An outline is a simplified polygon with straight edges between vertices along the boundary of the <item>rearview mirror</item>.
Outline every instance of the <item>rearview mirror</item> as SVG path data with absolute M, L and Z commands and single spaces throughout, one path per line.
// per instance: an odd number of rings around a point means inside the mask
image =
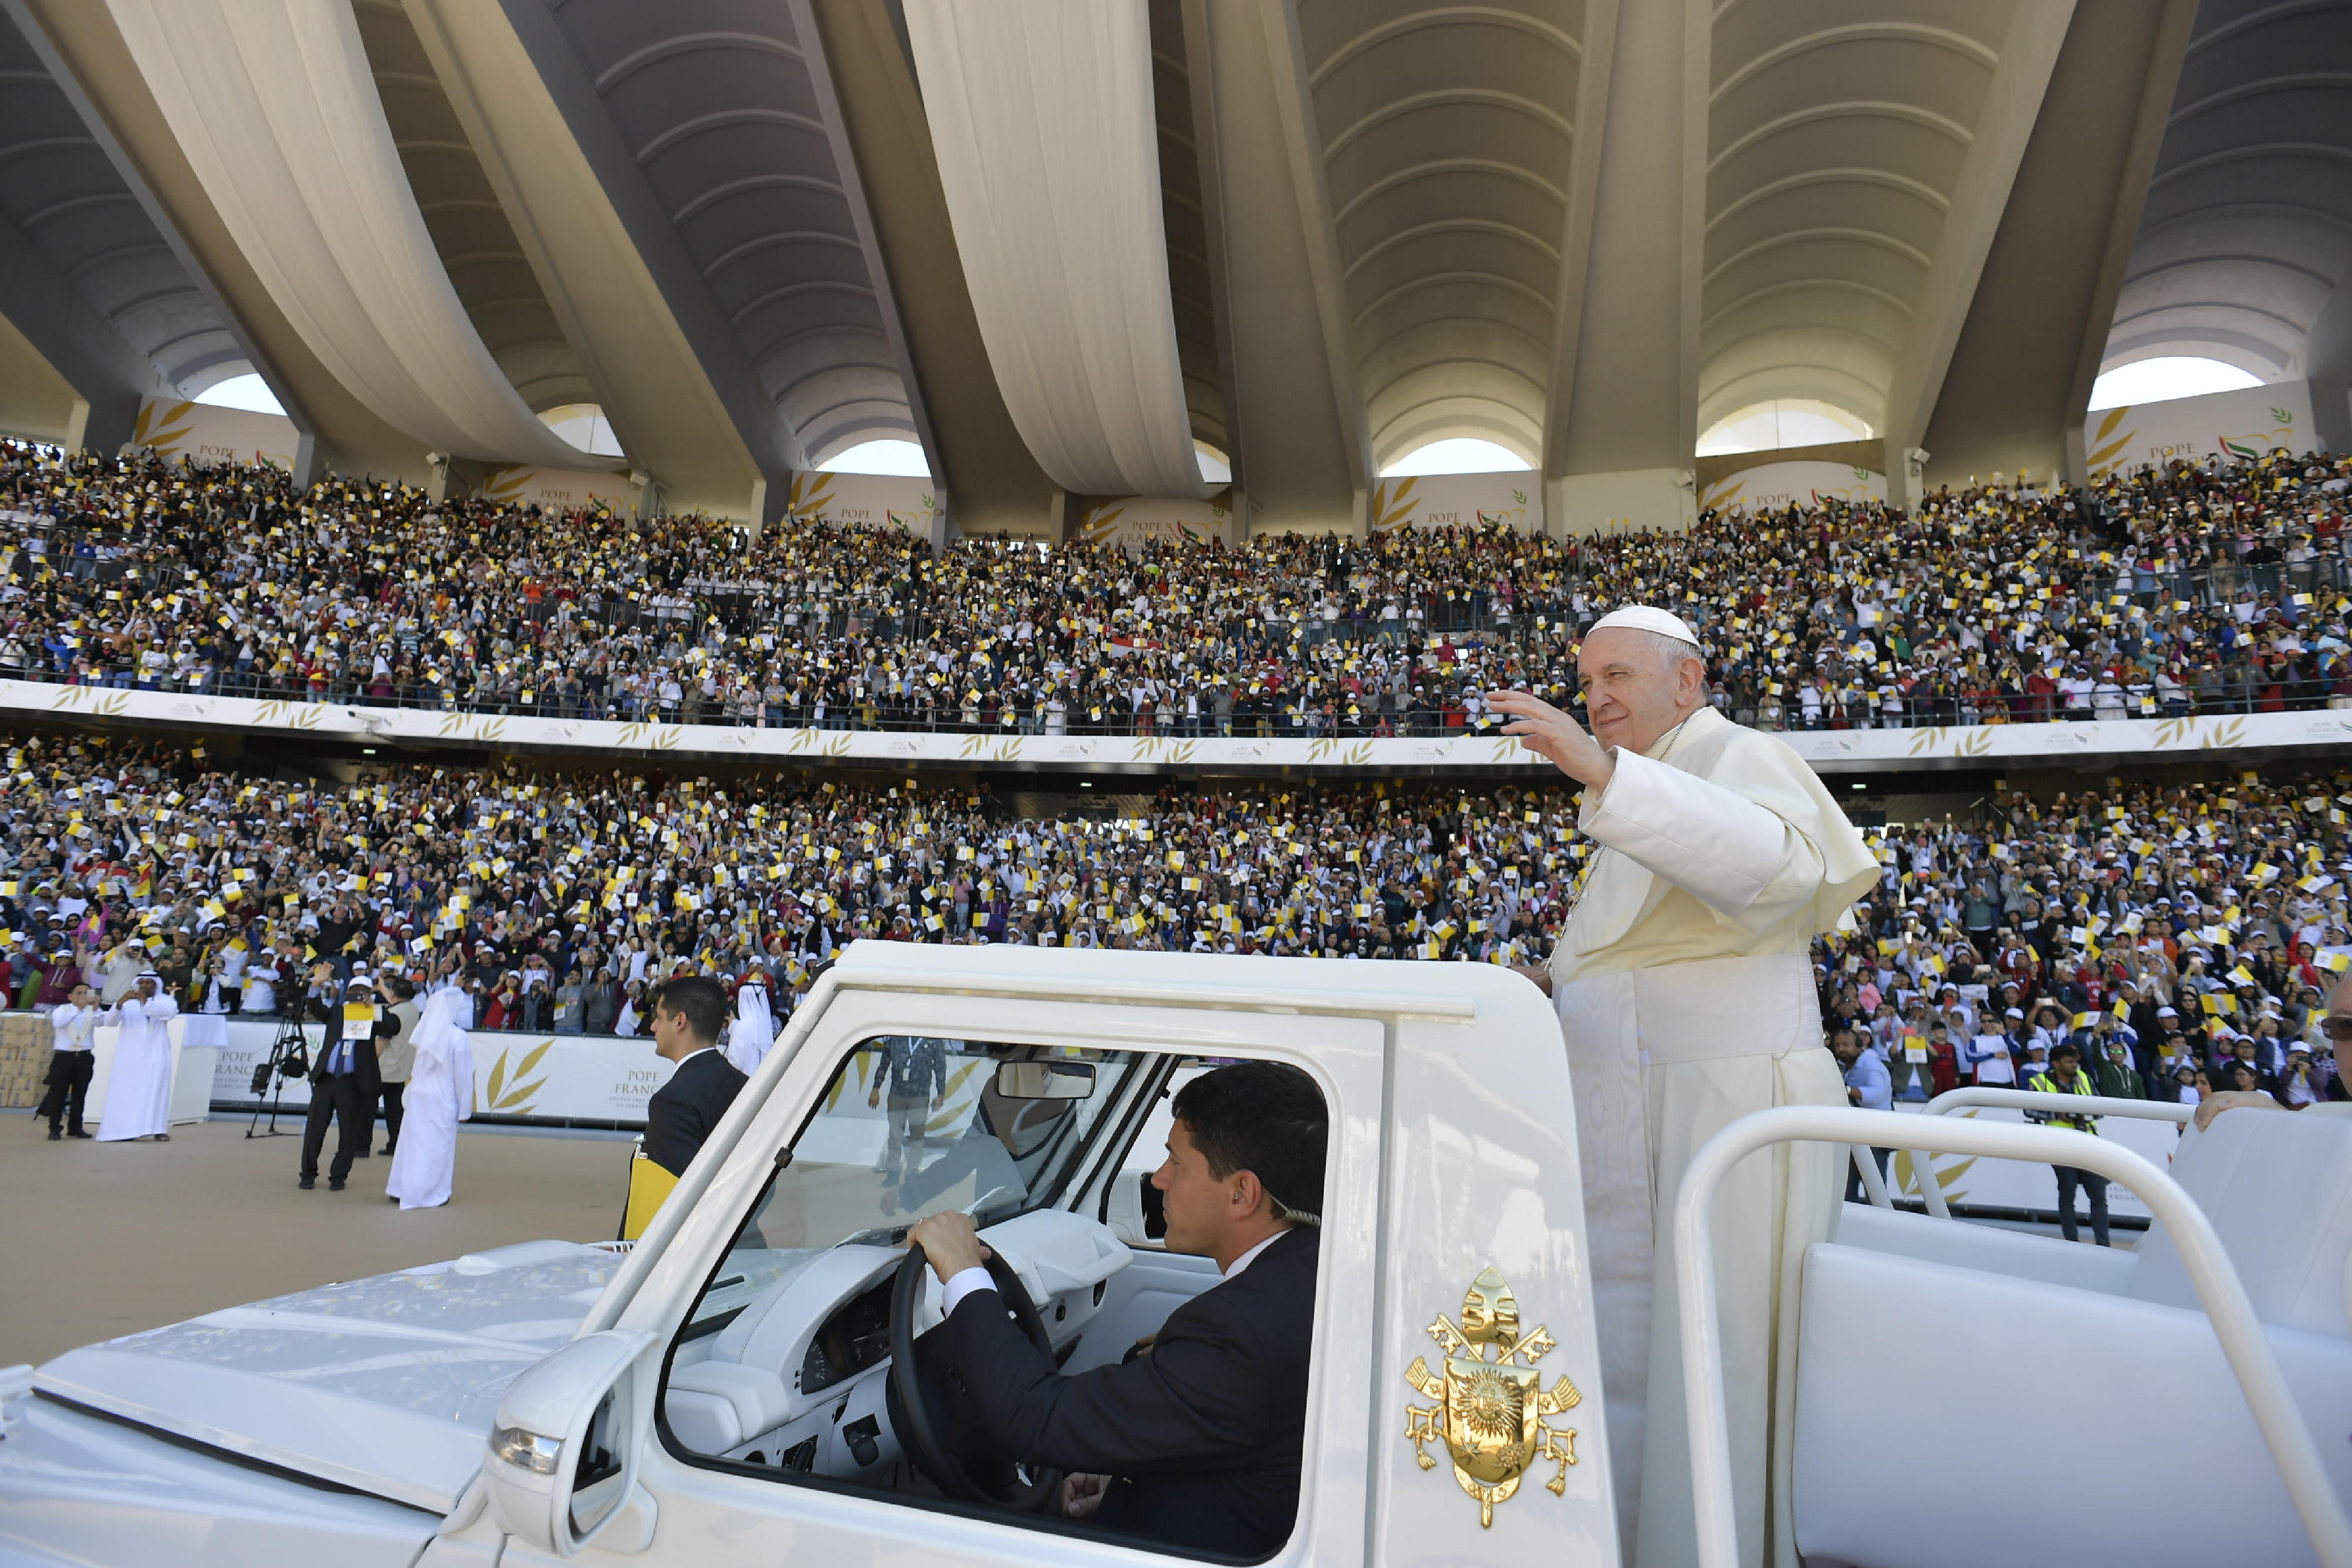
M 1001 1098 L 1031 1100 L 1068 1100 L 1090 1098 L 1095 1089 L 1095 1068 L 1090 1064 L 1059 1061 L 1034 1061 L 1004 1062 L 996 1069 L 994 1089 Z

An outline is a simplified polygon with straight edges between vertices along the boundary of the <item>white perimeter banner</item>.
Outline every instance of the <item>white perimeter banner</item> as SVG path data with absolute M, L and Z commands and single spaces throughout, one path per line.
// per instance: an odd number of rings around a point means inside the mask
M 940 517 L 936 484 L 929 478 L 808 472 L 793 474 L 787 512 L 792 519 L 897 529 L 925 537 L 935 537 Z
M 1095 546 L 1115 545 L 1132 552 L 1145 543 L 1235 543 L 1236 536 L 1230 510 L 1231 486 L 1202 500 L 1136 497 L 1118 498 L 1089 508 L 1076 529 L 1076 540 Z
M 133 428 L 132 444 L 149 447 L 165 459 L 184 458 L 199 465 L 224 463 L 263 464 L 291 470 L 299 438 L 292 421 L 285 416 L 150 397 L 142 402 Z
M 2259 458 L 2279 446 L 2298 453 L 2315 444 L 2309 384 L 2296 380 L 2191 397 L 2095 411 L 2087 416 L 2084 433 L 2086 464 L 2094 482 L 2118 472 L 2128 474 L 2147 465 L 2160 465 L 2178 458 L 2198 463 L 2211 458 L 2232 461 Z
M 1381 479 L 1376 484 L 1369 504 L 1369 522 L 1373 533 L 1398 530 L 1505 525 L 1522 531 L 1540 532 L 1544 525 L 1539 476 L 1533 471 Z
M 1853 502 L 1886 500 L 1885 477 L 1868 468 L 1820 461 L 1793 461 L 1761 465 L 1728 475 L 1709 487 L 1700 498 L 1700 507 L 1719 511 L 1740 510 L 1754 514 L 1782 510 L 1792 504 L 1809 507 L 1832 499 Z
M 568 470 L 521 465 L 495 468 L 485 479 L 483 497 L 500 506 L 540 507 L 544 510 L 564 512 L 588 510 L 600 503 L 615 511 L 627 512 L 635 503 L 636 494 L 625 473 L 599 470 Z
M 2052 1165 L 1937 1153 L 1929 1161 L 1948 1203 L 2000 1209 L 2054 1211 L 2057 1205 L 2056 1178 Z M 2098 1136 L 2146 1158 L 2159 1169 L 2168 1169 L 2179 1138 L 2179 1128 L 2170 1121 L 2107 1116 L 2098 1121 Z M 1916 1199 L 1920 1194 L 1909 1155 L 1899 1150 L 1890 1163 L 1890 1194 L 1900 1184 L 1902 1194 Z M 2149 1218 L 2147 1205 L 2120 1185 L 2110 1184 L 2108 1197 L 2111 1215 Z M 2007 1109 L 1978 1108 L 1953 1114 L 2021 1125 L 2023 1113 Z M 2077 1196 L 2077 1212 L 2088 1219 L 2088 1199 Z M 1927 1125 L 1946 1118 L 1921 1118 Z M 1897 1110 L 1916 1109 L 1898 1104 Z
M 553 1123 L 574 1121 L 643 1123 L 650 1097 L 671 1075 L 673 1065 L 656 1055 L 651 1038 L 478 1031 L 471 1034 L 478 1114 Z M 268 1060 L 280 1026 L 277 1020 L 226 1020 L 226 1043 L 220 1051 L 211 1088 L 214 1103 L 247 1110 L 256 1104 L 251 1083 L 256 1068 Z M 304 1078 L 284 1079 L 280 1105 L 299 1111 L 309 1104 L 310 1084 Z M 315 1062 L 321 1026 L 306 1026 L 306 1056 Z
M 1549 770 L 1550 766 L 1494 730 L 1393 738 L 1043 734 L 837 731 L 545 719 L 0 680 L 0 708 L 31 718 L 65 718 L 278 734 L 299 732 L 365 745 L 401 740 L 600 755 L 700 757 L 848 766 L 916 764 L 1131 768 L 1193 767 L 1238 770 L 1452 768 Z M 2339 752 L 2352 747 L 2352 709 L 2221 717 L 1784 732 L 1779 737 L 1818 771 L 1839 772 L 2013 761 L 2078 766 L 2254 750 Z

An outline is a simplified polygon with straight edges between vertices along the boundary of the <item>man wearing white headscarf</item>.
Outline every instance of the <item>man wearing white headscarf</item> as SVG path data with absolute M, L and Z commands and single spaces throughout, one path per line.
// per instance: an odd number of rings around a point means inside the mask
M 126 1141 L 147 1138 L 169 1142 L 169 1114 L 175 1052 L 168 1033 L 168 1023 L 180 1010 L 155 971 L 147 968 L 139 973 L 131 989 L 110 1013 L 119 1029 L 98 1141 Z
M 747 1077 L 753 1075 L 772 1047 L 776 1034 L 766 972 L 756 964 L 747 974 L 737 994 L 737 1013 L 729 1037 L 728 1059 Z
M 1627 1563 L 1643 1568 L 1685 1568 L 1696 1556 L 1671 1239 L 1672 1213 L 1683 1171 L 1706 1140 L 1743 1115 L 1780 1104 L 1845 1105 L 1840 1069 L 1824 1046 L 1810 947 L 1878 877 L 1877 863 L 1811 769 L 1779 740 L 1733 725 L 1706 703 L 1705 660 L 1693 630 L 1674 614 L 1642 605 L 1608 614 L 1586 632 L 1577 660 L 1591 734 L 1569 715 L 1522 691 L 1493 696 L 1512 733 L 1584 787 L 1578 826 L 1598 852 L 1546 970 L 1527 973 L 1554 995 L 1571 1068 L 1611 1457 Z M 1727 1176 L 1716 1202 L 1715 1256 L 1742 1563 L 1797 1568 L 1789 1500 L 1799 1273 L 1806 1246 L 1827 1236 L 1838 1203 L 1836 1149 L 1786 1142 L 1748 1158 Z
M 404 1210 L 438 1206 L 448 1202 L 453 1187 L 457 1124 L 471 1118 L 475 1086 L 468 1030 L 474 1000 L 462 984 L 454 984 L 434 993 L 425 1004 L 414 1031 L 411 1075 L 404 1096 L 402 1134 L 394 1150 L 386 1192 Z

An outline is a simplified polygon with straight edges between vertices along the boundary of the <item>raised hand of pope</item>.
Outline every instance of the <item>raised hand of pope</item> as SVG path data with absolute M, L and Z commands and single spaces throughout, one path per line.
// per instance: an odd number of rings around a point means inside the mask
M 1509 719 L 1502 733 L 1518 738 L 1523 747 L 1550 760 L 1566 774 L 1591 789 L 1604 789 L 1613 773 L 1613 754 L 1591 737 L 1571 715 L 1526 691 L 1507 690 L 1490 694 L 1488 705 Z

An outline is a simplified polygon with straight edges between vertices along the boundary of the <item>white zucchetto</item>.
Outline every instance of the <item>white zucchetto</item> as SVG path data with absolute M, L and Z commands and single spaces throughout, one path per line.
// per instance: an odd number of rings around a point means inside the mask
M 1648 605 L 1629 605 L 1612 611 L 1587 628 L 1586 637 L 1600 630 L 1617 627 L 1644 630 L 1690 644 L 1696 649 L 1701 646 L 1697 636 L 1681 617 L 1664 609 Z

